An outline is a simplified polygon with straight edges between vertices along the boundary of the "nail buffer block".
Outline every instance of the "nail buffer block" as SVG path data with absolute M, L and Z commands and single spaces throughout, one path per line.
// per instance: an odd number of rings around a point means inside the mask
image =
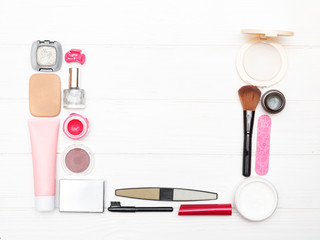
M 270 140 L 271 126 L 271 118 L 267 115 L 261 115 L 258 121 L 257 142 L 256 151 L 256 155 L 255 170 L 258 175 L 262 176 L 268 174 L 269 164 Z
M 149 200 L 170 201 L 192 201 L 211 200 L 215 200 L 219 197 L 217 193 L 195 190 L 190 189 L 172 188 L 128 188 L 126 189 L 118 189 L 115 191 L 115 195 L 118 196 L 132 198 Z

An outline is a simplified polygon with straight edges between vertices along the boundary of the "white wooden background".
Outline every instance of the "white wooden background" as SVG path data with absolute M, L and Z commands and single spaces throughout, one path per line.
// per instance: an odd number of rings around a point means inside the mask
M 39 0 L 0 0 L 0 234 L 1 240 L 24 239 L 109 239 L 302 239 L 320 239 L 320 2 L 316 0 L 241 0 L 212 1 L 206 0 L 74 0 L 70 1 L 62 0 L 47 1 Z M 106 180 L 106 208 L 112 200 L 121 200 L 123 205 L 149 206 L 164 205 L 175 207 L 174 213 L 146 213 L 124 214 L 117 213 L 89 214 L 49 212 L 40 214 L 34 210 L 32 167 L 31 154 L 27 120 L 30 116 L 28 109 L 28 79 L 34 72 L 30 63 L 30 51 L 32 42 L 39 39 L 57 40 L 62 43 L 64 52 L 72 48 L 81 48 L 88 58 L 82 69 L 82 86 L 87 92 L 87 109 L 79 112 L 89 118 L 91 131 L 83 143 L 92 149 L 95 155 L 96 163 L 93 171 L 87 178 L 101 178 Z M 180 203 L 154 202 L 116 198 L 113 193 L 116 188 L 146 186 L 185 187 L 219 192 L 219 199 L 213 203 L 232 203 L 234 188 L 243 179 L 241 173 L 242 129 L 242 112 L 237 93 L 238 88 L 244 84 L 238 77 L 235 67 L 235 58 L 239 48 L 249 37 L 240 34 L 241 28 L 264 27 L 293 30 L 297 34 L 293 37 L 280 39 L 288 53 L 289 63 L 288 73 L 283 81 L 274 87 L 283 92 L 287 98 L 287 106 L 281 114 L 272 116 L 272 126 L 270 170 L 266 178 L 273 182 L 279 192 L 279 207 L 273 217 L 264 222 L 254 223 L 246 221 L 234 210 L 232 216 L 209 216 L 179 217 L 177 213 Z M 60 130 L 58 149 L 57 179 L 68 177 L 60 165 L 61 152 L 76 141 L 69 140 Z M 69 65 L 65 63 L 58 73 L 62 79 L 63 88 L 67 87 Z M 70 111 L 63 109 L 60 117 L 63 121 Z M 264 113 L 259 105 L 256 117 Z

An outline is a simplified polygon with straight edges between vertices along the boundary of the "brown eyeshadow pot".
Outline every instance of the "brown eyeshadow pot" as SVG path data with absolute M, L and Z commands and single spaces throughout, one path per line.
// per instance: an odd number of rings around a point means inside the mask
M 93 164 L 93 160 L 92 155 L 88 149 L 82 145 L 72 145 L 67 149 L 63 159 L 63 164 L 67 171 L 74 174 L 84 174 L 88 173 L 91 169 Z

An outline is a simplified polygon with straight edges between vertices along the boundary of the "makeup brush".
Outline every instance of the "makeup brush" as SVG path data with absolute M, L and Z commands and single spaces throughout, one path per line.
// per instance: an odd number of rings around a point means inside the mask
M 247 85 L 242 87 L 238 90 L 238 94 L 244 111 L 243 110 L 244 122 L 244 134 L 243 157 L 243 176 L 248 177 L 250 176 L 251 170 L 251 157 L 252 133 L 254 121 L 255 110 L 259 102 L 261 94 L 261 92 L 258 88 L 258 87 L 250 85 Z

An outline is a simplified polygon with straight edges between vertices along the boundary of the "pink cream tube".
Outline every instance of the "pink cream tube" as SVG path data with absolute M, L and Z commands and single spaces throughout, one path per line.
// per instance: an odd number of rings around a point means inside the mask
M 52 118 L 44 118 L 42 119 L 29 119 L 28 121 L 31 143 L 33 166 L 34 183 L 35 203 L 35 209 L 38 211 L 49 211 L 54 210 L 55 206 L 56 170 L 56 161 L 57 143 L 60 119 Z

